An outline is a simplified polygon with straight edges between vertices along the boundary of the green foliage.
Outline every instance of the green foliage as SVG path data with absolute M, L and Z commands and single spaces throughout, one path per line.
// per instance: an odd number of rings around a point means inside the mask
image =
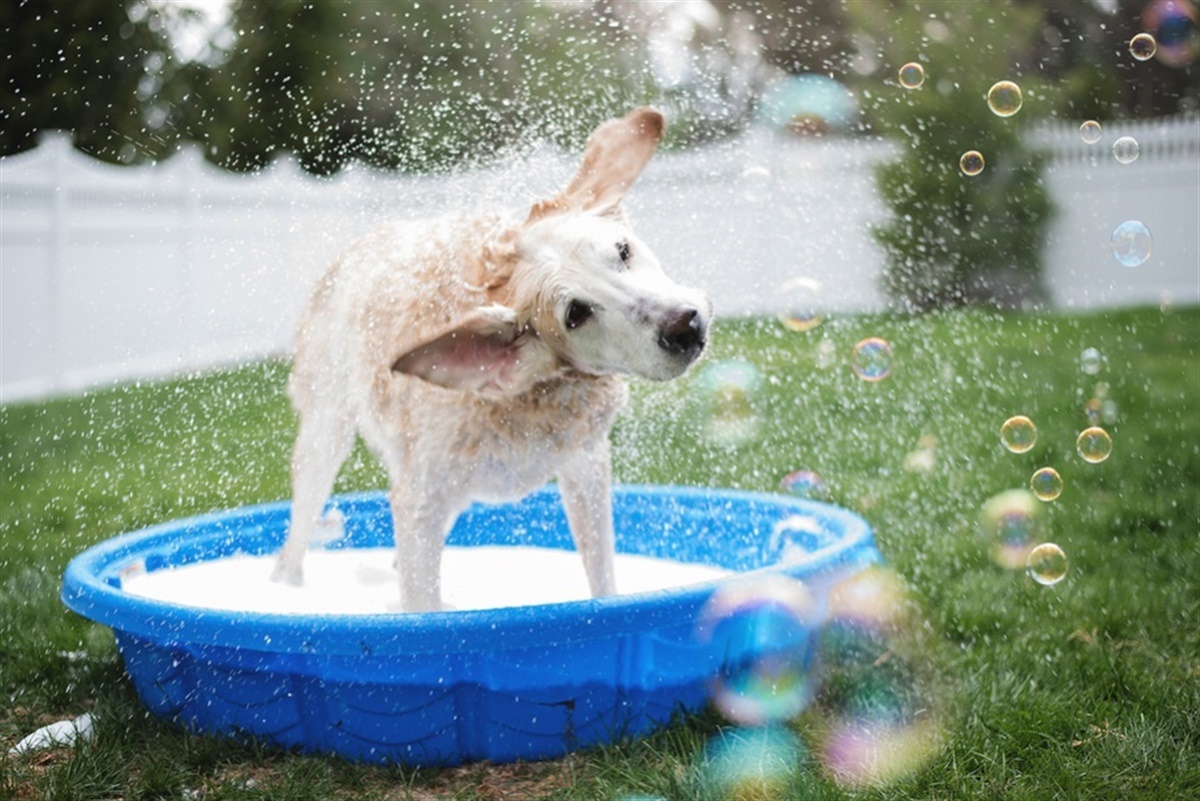
M 1041 181 L 1042 158 L 1022 144 L 1021 124 L 1048 114 L 1040 82 L 1018 66 L 1041 29 L 1041 9 L 1008 3 L 942 5 L 931 36 L 930 15 L 913 4 L 895 8 L 885 19 L 873 14 L 870 4 L 855 8 L 859 20 L 884 38 L 882 49 L 892 77 L 870 110 L 874 126 L 901 146 L 898 158 L 877 168 L 878 189 L 889 210 L 889 219 L 872 233 L 886 254 L 883 287 L 897 305 L 913 311 L 980 303 L 1014 306 L 1041 299 L 1041 254 L 1052 211 L 1048 194 Z M 999 80 L 1014 80 L 1023 90 L 1024 105 L 1015 116 L 1004 118 L 992 113 L 986 102 L 987 90 Z M 921 88 L 905 89 L 894 78 L 900 66 L 910 60 L 922 64 L 927 78 Z M 979 150 L 987 164 L 981 174 L 969 177 L 958 168 L 963 153 Z
M 1200 684 L 1196 682 L 1200 605 L 1200 496 L 1200 308 L 1165 314 L 1153 309 L 1087 315 L 999 315 L 974 309 L 925 315 L 837 318 L 806 334 L 787 334 L 772 321 L 724 322 L 714 331 L 712 359 L 746 359 L 762 371 L 758 435 L 740 444 L 711 442 L 692 410 L 703 383 L 697 372 L 669 384 L 639 384 L 614 436 L 617 476 L 621 481 L 733 486 L 771 492 L 784 474 L 802 467 L 822 474 L 834 502 L 860 512 L 871 524 L 887 561 L 911 586 L 944 659 L 936 675 L 958 698 L 943 752 L 924 770 L 885 788 L 861 792 L 840 788 L 821 773 L 813 757 L 799 764 L 788 798 L 1184 798 L 1200 790 Z M 202 511 L 287 497 L 288 450 L 295 428 L 283 394 L 286 366 L 268 363 L 199 377 L 105 390 L 74 398 L 0 408 L 0 699 L 0 797 L 75 799 L 111 798 L 342 799 L 497 798 L 613 799 L 642 794 L 678 801 L 721 797 L 706 783 L 701 754 L 722 723 L 712 713 L 680 721 L 654 735 L 545 763 L 436 770 L 370 767 L 284 753 L 251 743 L 196 736 L 147 717 L 123 676 L 112 638 L 104 629 L 64 611 L 56 594 L 65 561 L 84 547 L 125 530 Z M 1045 507 L 1049 527 L 1071 561 L 1067 579 L 1050 589 L 992 565 L 976 532 L 978 510 L 991 494 L 1026 485 L 1033 470 L 1056 466 L 1067 485 L 1062 497 Z M 95 742 L 29 758 L 4 755 L 13 742 L 39 725 L 92 710 L 99 730 Z M 1110 460 L 1091 466 L 1074 455 L 1074 436 L 1086 423 L 1082 407 L 1100 383 L 1118 408 Z M 853 344 L 869 334 L 888 338 L 896 353 L 893 374 L 875 385 L 859 381 L 846 365 Z M 1028 454 L 1009 454 L 997 442 L 1001 421 L 1021 412 L 1038 423 L 1039 444 Z M 364 451 L 357 452 L 339 479 L 338 492 L 383 486 L 384 474 Z M 926 471 L 905 468 L 905 455 L 929 435 L 937 438 L 936 459 Z M 1096 377 L 1079 372 L 1079 353 L 1091 346 L 1105 354 L 1105 370 Z

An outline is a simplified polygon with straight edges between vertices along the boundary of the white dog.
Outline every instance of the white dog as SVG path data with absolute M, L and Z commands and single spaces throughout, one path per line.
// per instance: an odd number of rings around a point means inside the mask
M 622 373 L 663 381 L 680 375 L 703 351 L 712 310 L 704 294 L 671 283 L 646 245 L 631 232 L 618 204 L 654 153 L 663 132 L 663 118 L 657 111 L 645 107 L 599 127 L 588 140 L 581 169 L 558 197 L 535 204 L 524 219 L 499 216 L 451 217 L 392 225 L 358 242 L 320 279 L 301 322 L 288 392 L 301 420 L 292 460 L 293 501 L 290 527 L 275 570 L 275 578 L 295 585 L 302 582 L 302 560 L 340 468 L 359 433 L 388 470 L 402 609 L 415 612 L 441 609 L 440 564 L 445 538 L 458 514 L 474 501 L 518 500 L 557 475 L 571 531 L 594 596 L 615 593 L 609 430 L 628 393 Z

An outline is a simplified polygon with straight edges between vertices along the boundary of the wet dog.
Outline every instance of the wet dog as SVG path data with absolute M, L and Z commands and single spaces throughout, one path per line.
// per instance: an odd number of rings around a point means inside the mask
M 628 395 L 624 375 L 664 381 L 681 375 L 703 352 L 713 310 L 705 295 L 668 280 L 651 250 L 631 230 L 619 203 L 657 149 L 665 124 L 657 110 L 642 108 L 600 126 L 587 141 L 581 167 L 563 191 L 519 216 L 448 217 L 388 226 L 353 245 L 319 281 L 301 321 L 288 391 L 300 421 L 291 463 L 293 494 L 291 523 L 275 569 L 276 580 L 301 584 L 303 558 L 341 466 L 359 434 L 384 464 L 390 479 L 389 501 L 394 522 L 401 609 L 415 612 L 441 609 L 440 565 L 445 539 L 456 517 L 474 501 L 517 500 L 557 476 L 570 528 L 594 597 L 615 593 L 609 429 Z

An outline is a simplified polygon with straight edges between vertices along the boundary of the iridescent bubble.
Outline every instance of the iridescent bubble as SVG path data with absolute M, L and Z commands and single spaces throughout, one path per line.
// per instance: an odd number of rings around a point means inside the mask
M 1111 425 L 1116 422 L 1118 415 L 1118 407 L 1115 401 L 1111 399 L 1104 399 L 1101 410 L 1101 421 L 1107 425 Z
M 852 366 L 855 373 L 860 379 L 870 382 L 878 382 L 888 377 L 892 371 L 893 353 L 892 348 L 888 342 L 878 337 L 872 337 L 863 340 L 856 344 L 853 351 Z
M 762 203 L 770 197 L 771 191 L 772 177 L 770 171 L 765 167 L 756 165 L 745 168 L 739 177 L 739 185 L 744 199 L 751 203 Z
M 1094 144 L 1100 140 L 1102 133 L 1101 124 L 1094 120 L 1088 120 L 1081 124 L 1079 131 L 1082 141 L 1087 144 Z
M 1130 136 L 1123 136 L 1114 141 L 1112 148 L 1112 152 L 1115 159 L 1122 164 L 1130 164 L 1138 158 L 1140 151 L 1140 146 L 1136 139 Z
M 1061 581 L 1066 575 L 1068 567 L 1067 558 L 1064 551 L 1057 545 L 1053 543 L 1043 543 L 1032 549 L 1027 558 L 1027 574 L 1035 581 L 1044 586 L 1052 586 Z
M 893 630 L 909 620 L 912 612 L 912 604 L 905 584 L 893 570 L 877 565 L 873 565 L 837 582 L 829 591 L 826 601 L 828 619 L 836 621 L 848 621 L 882 631 Z
M 1089 426 L 1097 426 L 1102 421 L 1103 407 L 1103 401 L 1099 398 L 1091 398 L 1084 404 L 1084 414 Z
M 1021 414 L 1010 418 L 1003 423 L 1000 430 L 1001 441 L 1005 448 L 1013 453 L 1024 453 L 1033 448 L 1037 440 L 1037 428 L 1031 419 Z
M 1097 375 L 1103 367 L 1103 357 L 1098 349 L 1090 347 L 1081 352 L 1080 359 L 1080 368 L 1083 373 L 1090 376 Z
M 1152 236 L 1149 230 L 1142 222 L 1135 220 L 1130 220 L 1122 223 L 1115 228 L 1111 237 L 1111 246 L 1114 258 L 1123 265 L 1129 267 L 1138 267 L 1150 258 L 1153 250 Z
M 1103 462 L 1110 456 L 1112 448 L 1112 441 L 1110 435 L 1103 429 L 1099 427 L 1089 427 L 1078 435 L 1076 446 L 1078 454 L 1086 461 L 1094 464 Z
M 790 331 L 803 332 L 816 328 L 826 319 L 822 311 L 821 293 L 822 287 L 818 281 L 807 277 L 799 277 L 787 281 L 779 287 L 778 297 L 783 306 L 777 317 L 782 325 Z
M 1015 82 L 1005 80 L 995 83 L 989 90 L 987 96 L 988 106 L 995 115 L 1002 117 L 1009 117 L 1017 113 L 1022 106 L 1023 101 L 1021 89 Z
M 1050 467 L 1044 467 L 1035 472 L 1031 478 L 1030 487 L 1036 497 L 1040 500 L 1047 502 L 1055 500 L 1060 496 L 1063 490 L 1063 481 L 1060 474 L 1054 469 Z
M 737 359 L 709 362 L 698 372 L 695 383 L 696 392 L 691 406 L 698 411 L 704 435 L 715 444 L 722 446 L 735 446 L 747 442 L 757 433 L 759 418 L 757 408 L 762 381 L 760 371 L 748 361 Z
M 1155 39 L 1151 34 L 1143 32 L 1136 35 L 1129 41 L 1129 51 L 1133 58 L 1139 61 L 1146 61 L 1152 58 L 1155 54 L 1157 50 L 1157 43 Z
M 827 493 L 825 483 L 819 474 L 810 470 L 797 470 L 786 475 L 780 482 L 780 488 L 783 492 L 803 498 L 813 500 L 821 500 L 825 498 Z
M 915 89 L 920 87 L 925 81 L 925 73 L 921 64 L 916 62 L 909 62 L 902 66 L 899 71 L 899 81 L 902 86 L 907 89 Z
M 819 624 L 819 610 L 816 599 L 804 584 L 780 573 L 766 577 L 725 583 L 714 592 L 701 611 L 697 627 L 697 639 L 718 648 L 722 655 L 722 667 L 712 683 L 712 703 L 729 720 L 740 725 L 759 726 L 782 722 L 797 715 L 808 704 L 812 694 L 810 642 Z
M 979 175 L 984 170 L 985 162 L 983 155 L 978 150 L 971 150 L 966 152 L 961 156 L 959 164 L 961 172 L 969 177 L 973 177 Z
M 1020 569 L 1025 566 L 1028 554 L 1033 544 L 1041 539 L 1043 523 L 1041 506 L 1031 491 L 1023 489 L 1015 489 L 1002 492 L 989 499 L 981 509 L 979 531 L 992 559 L 997 565 L 1009 569 Z
M 711 738 L 706 746 L 700 768 L 706 796 L 729 801 L 783 801 L 792 789 L 805 756 L 805 750 L 798 737 L 782 725 L 757 728 L 725 728 Z

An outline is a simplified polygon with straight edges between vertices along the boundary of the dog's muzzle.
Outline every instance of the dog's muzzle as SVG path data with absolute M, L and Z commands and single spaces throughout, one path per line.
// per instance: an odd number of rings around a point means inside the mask
M 705 321 L 697 309 L 688 307 L 674 310 L 666 314 L 659 330 L 658 346 L 673 356 L 694 360 L 700 353 L 706 344 L 707 328 Z

